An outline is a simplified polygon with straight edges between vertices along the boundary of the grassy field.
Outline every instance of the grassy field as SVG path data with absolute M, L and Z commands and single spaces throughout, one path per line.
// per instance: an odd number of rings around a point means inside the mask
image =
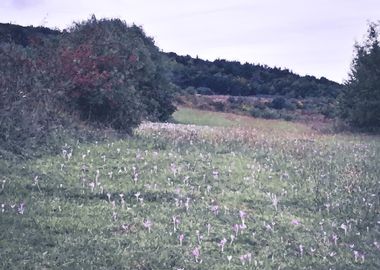
M 174 114 L 176 124 L 144 123 L 129 140 L 87 144 L 63 145 L 61 154 L 17 163 L 2 162 L 0 196 L 0 269 L 380 269 L 380 138 L 375 136 L 345 135 L 321 135 L 306 126 L 289 122 L 255 119 L 227 114 L 182 109 Z

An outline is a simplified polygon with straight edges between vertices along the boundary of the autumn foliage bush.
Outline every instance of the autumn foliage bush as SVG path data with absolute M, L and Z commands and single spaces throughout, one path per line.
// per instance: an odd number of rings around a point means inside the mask
M 145 35 L 142 29 L 134 25 L 129 27 L 122 20 L 98 20 L 94 17 L 87 21 L 78 23 L 64 32 L 36 43 L 31 42 L 26 47 L 7 42 L 0 42 L 0 143 L 3 148 L 25 148 L 31 139 L 37 145 L 46 141 L 48 135 L 75 122 L 87 123 L 93 126 L 111 128 L 125 132 L 129 132 L 143 120 L 162 121 L 167 119 L 173 111 L 171 87 L 165 76 L 163 59 L 160 52 L 152 40 Z
M 119 20 L 97 20 L 93 17 L 91 20 L 77 24 L 64 34 L 59 46 L 58 55 L 61 66 L 60 78 L 64 81 L 61 87 L 66 103 L 80 112 L 83 119 L 95 122 L 101 122 L 117 129 L 128 130 L 140 123 L 142 119 L 157 120 L 166 120 L 175 109 L 171 104 L 172 99 L 169 84 L 164 75 L 164 69 L 160 53 L 152 40 L 146 37 L 142 29 L 136 26 L 129 27 L 123 22 Z

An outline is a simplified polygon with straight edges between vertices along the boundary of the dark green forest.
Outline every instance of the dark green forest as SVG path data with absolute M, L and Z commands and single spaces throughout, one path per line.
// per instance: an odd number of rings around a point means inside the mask
M 217 94 L 237 96 L 266 95 L 279 95 L 294 98 L 317 97 L 331 97 L 335 98 L 341 91 L 342 85 L 327 79 L 323 77 L 319 79 L 313 76 L 300 76 L 288 70 L 275 67 L 274 68 L 263 65 L 258 65 L 247 63 L 242 64 L 237 61 L 230 61 L 219 59 L 212 62 L 188 56 L 181 56 L 174 53 L 166 53 L 171 61 L 171 81 L 183 89 L 187 89 L 190 91 L 195 91 L 200 94 Z

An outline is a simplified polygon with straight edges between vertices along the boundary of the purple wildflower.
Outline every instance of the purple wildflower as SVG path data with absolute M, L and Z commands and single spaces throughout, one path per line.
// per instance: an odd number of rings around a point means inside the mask
M 184 234 L 180 234 L 179 237 L 180 246 L 182 246 L 182 245 L 184 238 Z
M 148 218 L 147 220 L 143 222 L 143 226 L 148 229 L 149 233 L 150 233 L 151 228 L 153 224 Z
M 240 218 L 243 224 L 244 224 L 245 217 L 247 216 L 246 212 L 241 210 L 240 209 L 239 214 Z
M 174 216 L 172 216 L 173 230 L 175 233 L 177 229 L 177 225 L 180 224 L 180 219 L 178 217 Z
M 218 205 L 214 205 L 212 207 L 211 205 L 211 210 L 216 216 L 219 212 L 219 206 Z
M 197 263 L 200 256 L 200 247 L 198 246 L 196 247 L 192 250 L 192 255 L 195 259 Z
M 221 252 L 224 252 L 224 247 L 227 242 L 226 238 L 223 238 L 218 245 L 221 249 Z
M 17 210 L 19 214 L 23 214 L 25 210 L 25 204 L 24 203 L 20 203 L 20 205 Z
M 248 254 L 241 255 L 240 258 L 241 263 L 244 265 L 247 260 L 249 264 L 250 263 L 251 263 L 252 256 L 251 253 L 246 253 Z
M 239 226 L 240 228 L 239 224 L 234 224 L 233 229 L 234 233 L 235 231 L 235 236 L 237 237 L 239 230 Z
M 244 224 L 240 224 L 239 227 L 239 229 L 242 231 L 248 227 L 243 223 Z
M 296 225 L 297 226 L 301 224 L 301 222 L 299 220 L 295 219 L 294 218 L 291 222 L 292 225 Z

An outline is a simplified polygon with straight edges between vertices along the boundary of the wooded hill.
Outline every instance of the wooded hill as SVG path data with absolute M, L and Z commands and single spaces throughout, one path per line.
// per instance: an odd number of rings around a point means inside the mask
M 262 95 L 280 95 L 294 98 L 317 97 L 337 97 L 343 86 L 327 79 L 323 77 L 319 79 L 313 76 L 301 76 L 294 73 L 287 69 L 275 68 L 264 65 L 259 65 L 247 63 L 242 64 L 237 61 L 230 61 L 219 59 L 212 61 L 203 60 L 198 58 L 193 58 L 189 56 L 181 56 L 174 53 L 166 53 L 172 62 L 171 68 L 172 72 L 171 80 L 183 89 L 187 88 L 190 92 L 195 91 L 200 94 L 217 94 L 239 96 Z

